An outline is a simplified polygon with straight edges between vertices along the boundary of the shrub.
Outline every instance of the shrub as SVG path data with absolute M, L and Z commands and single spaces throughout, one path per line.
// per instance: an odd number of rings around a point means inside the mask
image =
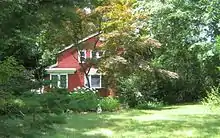
M 111 97 L 105 97 L 100 100 L 100 105 L 103 111 L 113 111 L 118 110 L 120 105 L 119 100 L 115 99 Z
M 202 101 L 203 104 L 206 105 L 212 109 L 216 110 L 216 109 L 220 107 L 220 91 L 219 87 L 212 87 L 208 92 L 207 90 L 207 95 Z
M 55 92 L 54 93 L 48 92 L 50 93 L 39 94 L 30 92 L 26 92 L 19 96 L 14 96 L 12 95 L 9 97 L 0 98 L 0 129 L 0 134 L 4 137 L 40 137 L 40 135 L 49 129 L 52 128 L 53 124 L 60 124 L 65 123 L 65 117 L 60 114 L 61 113 L 68 107 L 63 105 L 67 104 L 68 106 L 68 101 L 66 101 L 66 98 L 69 98 L 68 93 L 64 94 L 60 94 Z
M 75 91 L 71 93 L 71 100 L 69 104 L 69 109 L 71 110 L 80 112 L 85 111 L 95 111 L 97 107 L 98 103 L 98 97 L 96 93 L 97 91 L 92 89 L 86 88 L 79 88 L 75 90 L 73 90 Z
M 54 94 L 59 94 L 68 95 L 68 93 L 69 93 L 67 89 L 59 88 L 53 88 L 53 90 L 52 88 L 50 92 Z
M 18 112 L 22 111 L 23 108 L 24 110 L 24 104 L 25 104 L 22 99 L 17 98 L 3 99 L 1 97 L 0 101 L 1 99 L 0 106 L 0 115 L 8 115 L 21 114 Z
M 71 99 L 68 94 L 69 93 L 64 94 L 54 93 L 51 92 L 47 93 L 40 95 L 40 104 L 42 108 L 44 113 L 54 113 L 58 114 L 59 112 L 59 114 L 64 112 L 65 111 L 69 108 L 69 104 L 71 100 Z
M 141 103 L 136 106 L 137 109 L 160 109 L 165 105 L 161 102 L 152 102 L 148 101 L 148 102 Z
M 193 93 L 194 90 L 191 91 L 191 87 L 193 82 L 187 82 L 180 77 L 176 73 L 169 71 L 166 70 L 152 69 L 152 71 L 136 71 L 129 75 L 128 76 L 120 77 L 117 80 L 117 88 L 118 94 L 120 98 L 120 102 L 124 103 L 128 103 L 129 107 L 136 107 L 138 104 L 143 103 L 146 101 L 154 102 L 161 101 L 168 104 L 172 104 L 197 101 L 200 99 L 198 98 L 203 96 L 203 93 Z M 193 86 L 193 89 L 196 89 L 201 92 L 201 90 L 202 86 L 197 88 Z M 187 84 L 188 88 L 185 84 Z
M 122 103 L 128 103 L 129 107 L 134 107 L 138 105 L 140 103 L 147 101 L 157 101 L 156 98 L 157 98 L 156 95 L 158 92 L 155 84 L 154 75 L 153 77 L 152 73 L 144 72 L 139 72 L 130 75 L 126 77 L 122 77 L 117 80 L 117 88 L 121 104 Z
M 7 94 L 20 95 L 18 96 L 22 95 L 22 93 L 31 89 L 32 89 L 33 85 L 36 83 L 31 80 L 32 76 L 31 71 L 26 70 L 24 66 L 20 65 L 19 64 L 14 57 L 9 57 L 8 59 L 7 57 L 4 61 L 0 61 L 0 91 L 0 95 L 3 96 L 5 95 L 1 95 L 3 91 L 4 92 L 7 92 Z

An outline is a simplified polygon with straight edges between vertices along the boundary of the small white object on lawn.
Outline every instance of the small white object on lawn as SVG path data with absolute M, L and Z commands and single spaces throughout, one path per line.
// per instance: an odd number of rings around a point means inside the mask
M 98 104 L 97 111 L 98 114 L 102 113 L 102 109 L 100 105 L 101 104 Z

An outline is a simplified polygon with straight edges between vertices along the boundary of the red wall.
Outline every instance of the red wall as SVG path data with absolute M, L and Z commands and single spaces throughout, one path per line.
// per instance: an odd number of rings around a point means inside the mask
M 80 67 L 79 63 L 78 62 L 78 54 L 77 50 L 75 50 L 71 48 L 63 52 L 58 55 L 58 64 L 57 68 L 74 68 L 79 69 Z M 87 58 L 91 57 L 90 56 L 90 50 L 87 50 L 86 53 Z
M 56 60 L 58 60 L 58 64 L 57 68 L 77 68 L 77 69 L 81 66 L 78 64 L 77 57 L 78 59 L 77 52 L 77 51 L 72 49 L 72 48 L 69 49 L 63 52 L 58 55 L 58 59 Z
M 80 66 L 77 59 L 78 59 L 78 54 L 77 50 L 75 50 L 72 48 L 70 48 L 70 49 L 63 52 L 58 55 L 58 64 L 57 68 L 76 68 L 76 70 L 75 74 L 69 74 L 68 77 L 68 90 L 71 91 L 75 88 L 79 86 L 80 87 L 84 86 L 84 74 L 80 73 Z M 87 51 L 87 57 L 91 56 L 88 54 L 91 52 Z
M 73 89 L 79 86 L 79 87 L 83 87 L 84 85 L 84 75 L 79 72 L 74 73 L 76 74 L 69 74 L 68 77 L 68 89 L 69 91 L 73 91 Z
M 75 74 L 69 74 L 68 77 L 68 90 L 71 91 L 75 88 L 79 86 L 79 87 L 83 87 L 84 85 L 84 74 L 79 72 L 81 67 L 79 63 L 78 62 L 78 53 L 76 49 L 72 48 L 66 50 L 61 53 L 58 54 L 57 61 L 58 65 L 54 68 L 76 68 L 76 70 Z M 96 40 L 96 38 L 89 38 L 84 44 L 85 46 L 95 42 Z M 90 58 L 90 50 L 86 50 L 86 54 L 87 58 Z M 100 46 L 101 44 L 100 40 L 97 44 L 97 46 Z
M 86 43 L 95 43 L 97 40 L 97 38 L 91 38 L 87 40 Z M 98 41 L 96 44 L 97 47 L 100 47 L 102 43 L 101 41 Z

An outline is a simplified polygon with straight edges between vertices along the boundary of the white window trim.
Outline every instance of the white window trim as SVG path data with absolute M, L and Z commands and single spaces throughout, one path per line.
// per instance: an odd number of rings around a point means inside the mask
M 90 58 L 92 58 L 92 50 L 90 50 Z
M 98 89 L 102 88 L 102 74 L 96 73 L 98 74 L 88 74 L 90 84 L 90 88 Z M 100 83 L 99 87 L 92 87 L 91 80 L 91 75 L 99 75 L 100 77 Z M 85 75 L 84 76 L 84 86 L 87 87 L 89 86 L 85 84 L 87 84 L 87 79 Z
M 101 55 L 100 57 L 100 52 L 103 52 L 104 55 L 104 51 L 96 51 L 96 58 L 98 59 L 102 57 Z M 90 50 L 90 58 L 93 58 L 92 55 L 93 50 Z
M 50 76 L 50 80 L 52 80 L 52 75 L 57 75 L 58 76 L 58 80 L 57 84 L 58 88 L 62 88 L 60 86 L 60 76 L 62 75 L 66 75 L 66 90 L 68 87 L 68 74 L 66 73 L 51 73 Z M 50 84 L 50 88 L 52 88 L 52 84 Z M 64 87 L 64 89 L 65 89 L 65 88 Z
M 85 54 L 84 58 L 86 59 L 87 57 L 86 52 L 87 54 L 86 50 L 78 50 L 78 62 L 81 63 L 85 63 L 85 61 L 81 61 L 81 56 L 80 52 L 84 52 L 84 56 Z

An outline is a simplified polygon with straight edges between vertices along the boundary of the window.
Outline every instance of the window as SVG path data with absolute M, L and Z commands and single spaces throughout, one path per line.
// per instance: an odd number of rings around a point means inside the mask
M 49 87 L 56 88 L 68 88 L 68 75 L 66 74 L 51 74 L 50 77 L 51 82 L 51 86 Z
M 57 88 L 58 86 L 58 75 L 51 75 L 51 82 L 52 88 Z
M 90 87 L 93 88 L 101 88 L 102 86 L 101 87 L 102 81 L 102 76 L 98 74 L 94 75 L 89 75 L 88 78 L 89 76 Z M 86 76 L 85 78 L 85 86 L 88 86 Z
M 67 88 L 67 75 L 60 75 L 60 87 L 63 88 Z
M 89 57 L 93 58 L 97 58 L 97 59 L 102 57 L 104 53 L 103 51 L 91 51 L 90 55 L 92 55 Z
M 103 51 L 99 51 L 101 52 L 98 52 L 98 58 L 101 58 L 103 56 L 104 52 Z
M 97 52 L 96 51 L 92 51 L 91 58 L 96 58 L 97 56 Z
M 101 76 L 99 75 L 90 75 L 90 83 L 92 88 L 101 88 Z
M 86 50 L 80 50 L 78 54 L 79 55 L 78 58 L 79 63 L 85 63 L 86 57 Z

